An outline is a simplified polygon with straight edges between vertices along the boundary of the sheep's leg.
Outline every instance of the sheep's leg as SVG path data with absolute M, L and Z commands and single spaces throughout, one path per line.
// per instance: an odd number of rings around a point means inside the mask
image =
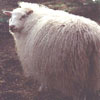
M 38 90 L 38 92 L 45 91 L 47 90 L 47 86 L 43 84 L 41 84 Z

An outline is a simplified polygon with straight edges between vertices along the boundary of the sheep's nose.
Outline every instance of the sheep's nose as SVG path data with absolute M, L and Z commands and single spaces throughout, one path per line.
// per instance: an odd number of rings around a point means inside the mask
M 12 31 L 16 28 L 14 27 L 16 26 L 12 25 L 8 27 L 10 28 L 9 29 Z

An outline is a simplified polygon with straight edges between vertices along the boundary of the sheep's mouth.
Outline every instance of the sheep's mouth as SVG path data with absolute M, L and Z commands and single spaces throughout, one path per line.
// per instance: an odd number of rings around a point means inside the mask
M 18 30 L 15 28 L 10 28 L 9 26 L 9 30 L 12 32 L 16 32 Z
M 10 28 L 8 29 L 12 32 L 20 32 L 21 30 L 22 29 L 14 28 Z

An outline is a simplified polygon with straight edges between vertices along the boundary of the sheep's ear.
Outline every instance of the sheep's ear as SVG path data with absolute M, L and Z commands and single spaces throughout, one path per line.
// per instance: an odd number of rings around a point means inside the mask
M 33 11 L 30 7 L 33 5 L 31 3 L 23 2 L 18 2 L 19 7 L 24 8 L 26 12 L 27 15 L 31 15 L 29 14 L 33 13 Z
M 28 10 L 26 14 L 29 15 L 33 13 L 33 10 L 29 9 L 31 10 Z
M 12 12 L 10 11 L 3 11 L 4 14 L 8 16 L 11 16 L 12 14 Z
M 21 3 L 23 2 L 18 1 L 18 3 L 17 3 L 19 7 L 21 7 Z

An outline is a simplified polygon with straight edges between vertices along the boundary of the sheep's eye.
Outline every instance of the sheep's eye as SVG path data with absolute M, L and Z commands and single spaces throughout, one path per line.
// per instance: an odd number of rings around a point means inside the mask
M 26 16 L 27 15 L 23 15 L 20 19 L 21 20 L 25 18 Z

